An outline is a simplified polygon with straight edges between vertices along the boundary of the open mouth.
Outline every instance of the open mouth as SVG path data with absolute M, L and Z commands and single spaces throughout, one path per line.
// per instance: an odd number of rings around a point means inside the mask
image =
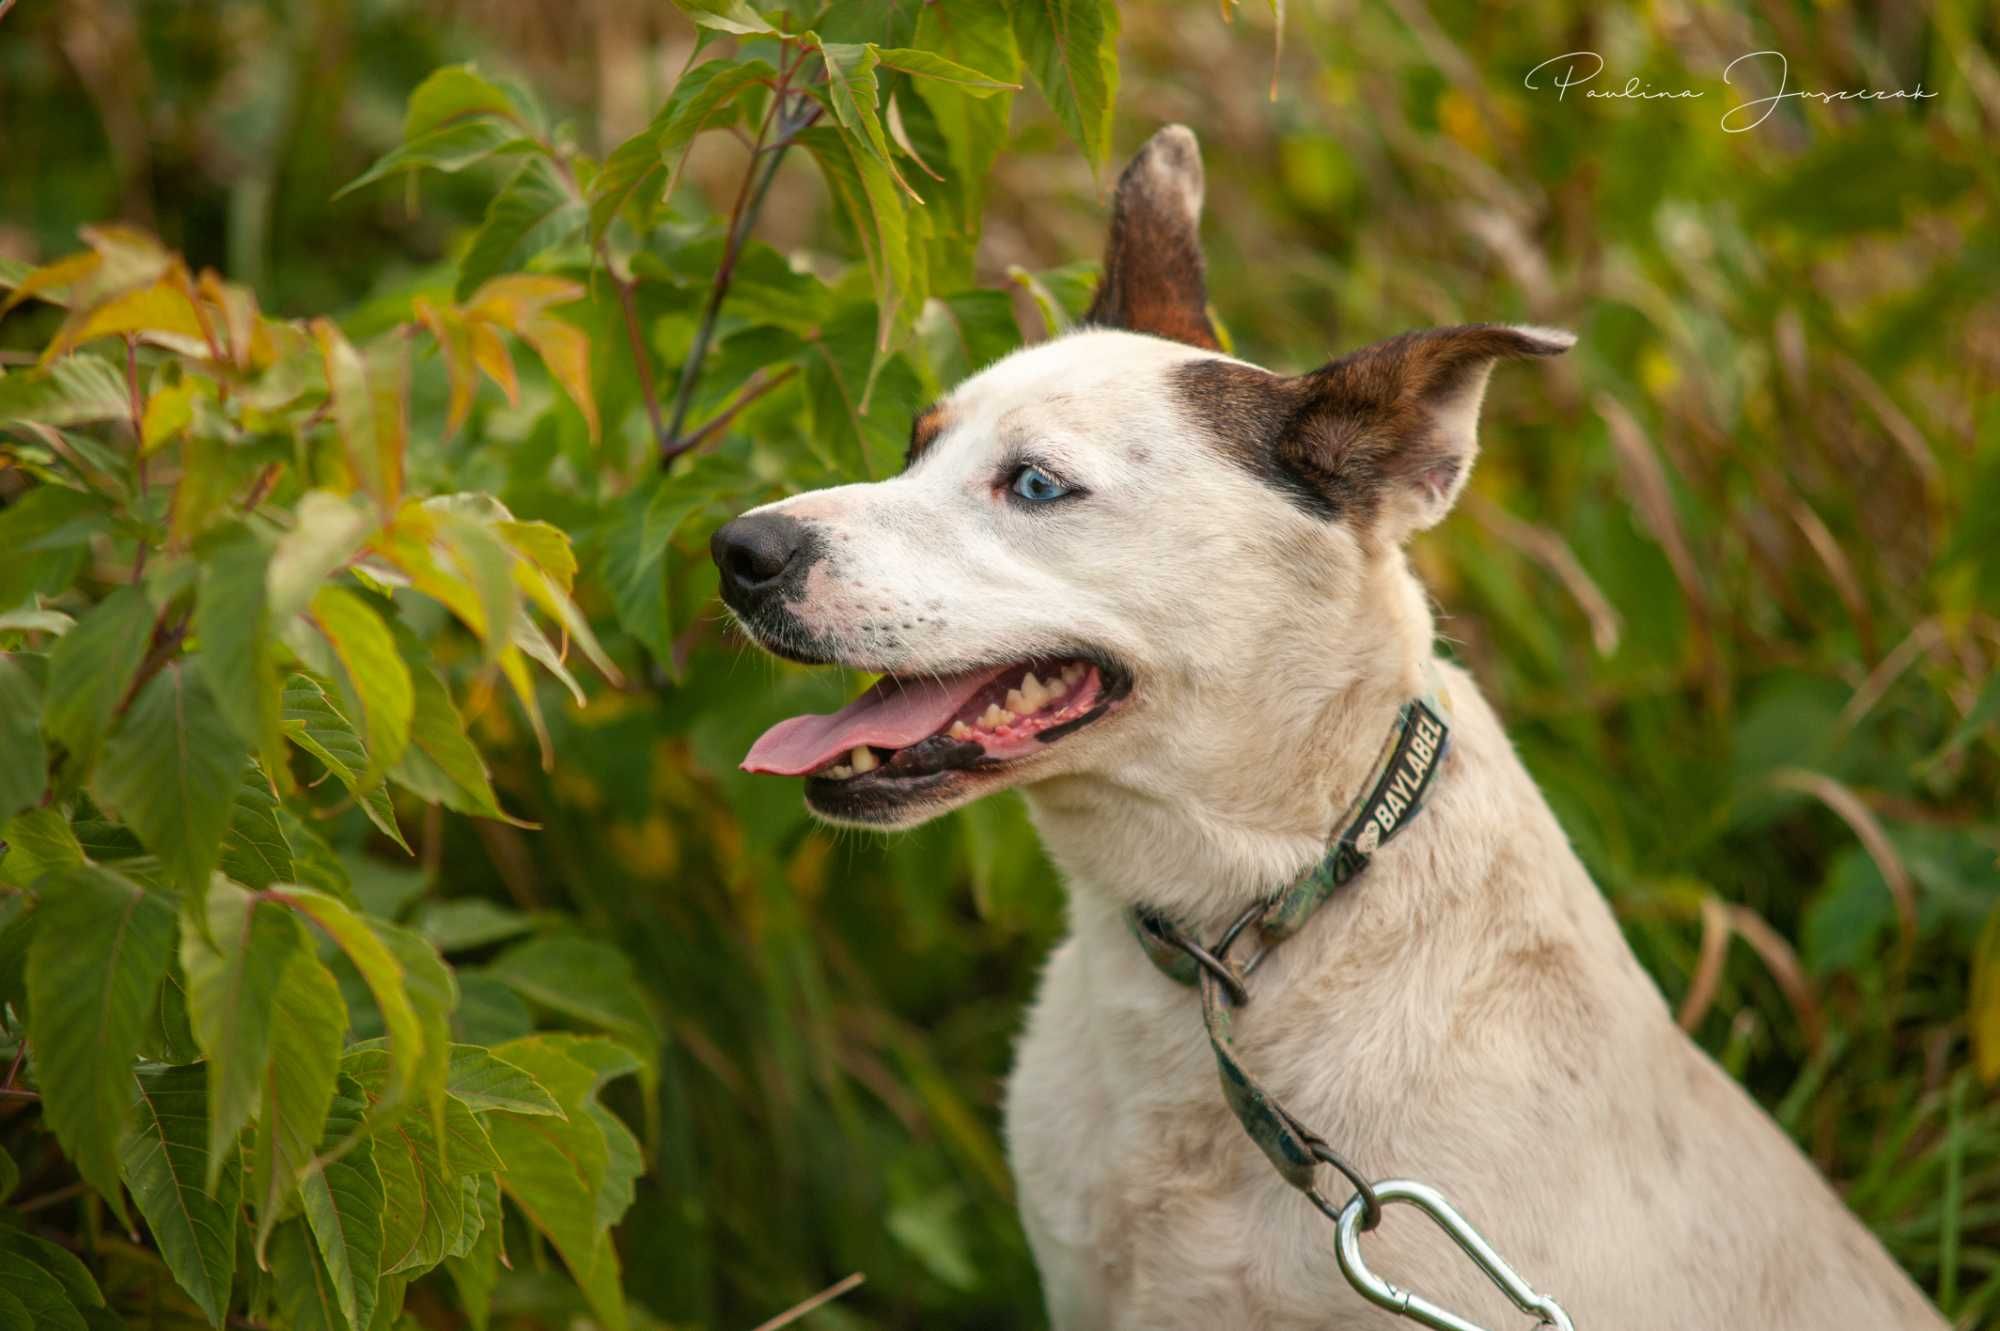
M 1130 674 L 1105 659 L 1043 658 L 938 677 L 884 677 L 837 714 L 792 717 L 771 728 L 752 747 L 741 765 L 746 771 L 807 777 L 807 801 L 828 812 L 864 816 L 941 785 L 959 773 L 994 771 L 1034 756 L 1105 716 L 1130 690 Z

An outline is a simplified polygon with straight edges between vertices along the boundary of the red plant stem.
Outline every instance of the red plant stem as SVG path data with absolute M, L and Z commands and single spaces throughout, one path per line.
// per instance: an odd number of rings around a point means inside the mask
M 817 120 L 821 109 L 816 103 L 794 121 L 787 117 L 778 142 L 768 143 L 771 127 L 781 116 L 792 78 L 811 49 L 804 47 L 782 72 L 753 147 L 751 160 L 733 206 L 727 229 L 727 240 L 697 332 L 681 371 L 672 416 L 661 451 L 661 465 L 663 470 L 690 447 L 680 437 L 691 405 L 694 389 L 737 263 L 783 157 L 797 135 Z
M 700 446 L 729 425 L 747 407 L 796 375 L 799 366 L 788 365 L 774 374 L 762 375 L 752 380 L 725 409 L 693 433 L 662 450 L 662 464 L 669 463 L 675 458 Z

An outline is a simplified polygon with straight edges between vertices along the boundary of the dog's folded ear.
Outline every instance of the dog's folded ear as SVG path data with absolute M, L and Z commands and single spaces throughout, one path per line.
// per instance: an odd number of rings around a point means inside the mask
M 1207 314 L 1204 264 L 1198 233 L 1205 178 L 1196 137 L 1185 126 L 1170 125 L 1153 134 L 1126 167 L 1117 185 L 1101 282 L 1084 321 L 1093 325 L 1144 333 L 1211 349 L 1220 346 Z
M 1448 512 L 1463 487 L 1477 451 L 1477 422 L 1490 371 L 1500 358 L 1557 356 L 1574 345 L 1575 336 L 1563 330 L 1511 325 L 1465 325 L 1404 334 L 1356 351 L 1289 382 L 1296 409 L 1275 441 L 1277 467 L 1337 509 L 1356 510 L 1375 518 L 1382 533 L 1396 541 L 1436 523 Z

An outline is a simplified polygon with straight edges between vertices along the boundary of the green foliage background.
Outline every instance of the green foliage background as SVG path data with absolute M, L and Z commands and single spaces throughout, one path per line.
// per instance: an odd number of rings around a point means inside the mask
M 0 322 L 0 971 L 9 1076 L 0 1091 L 0 1325 L 206 1325 L 226 1306 L 251 1326 L 498 1325 L 754 1326 L 855 1270 L 868 1282 L 810 1318 L 821 1326 L 1038 1325 L 1042 1312 L 995 1128 L 1010 1039 L 1061 915 L 1060 891 L 1013 799 L 898 839 L 836 838 L 806 821 L 791 783 L 741 776 L 734 763 L 763 725 L 857 685 L 747 654 L 714 612 L 706 536 L 730 513 L 784 492 L 894 470 L 912 409 L 992 356 L 1061 324 L 1085 303 L 1119 155 L 1171 119 L 1204 138 L 1214 307 L 1240 354 L 1286 369 L 1415 325 L 1503 318 L 1575 327 L 1583 342 L 1548 374 L 1499 376 L 1467 501 L 1417 552 L 1452 650 L 1471 665 L 1683 1022 L 1781 1119 L 1961 1326 L 2000 1324 L 2000 819 L 1994 805 L 2000 640 L 2000 19 L 1981 3 L 1572 6 L 1388 0 L 1290 7 L 1281 46 L 1265 6 L 873 0 L 833 5 L 462 0 L 27 0 L 0 15 L 0 273 L 11 286 L 92 234 L 97 258 Z M 1730 59 L 1782 48 L 1793 88 L 1924 87 L 1920 102 L 1786 105 L 1753 132 L 1723 133 Z M 326 1239 L 337 1207 L 380 1208 L 390 1236 L 429 1168 L 462 1202 L 400 1261 Z M 1692 102 L 1605 101 L 1522 86 L 1535 64 L 1581 49 L 1606 57 L 1596 84 L 1702 90 Z M 110 1071 L 61 1039 L 87 991 L 130 1020 Z M 92 333 L 87 287 L 117 270 L 159 291 Z M 301 1084 L 326 1127 L 274 1147 Z M 550 1143 L 587 1166 L 558 1217 Z M 315 613 L 255 628 L 258 598 L 284 596 Z M 301 546 L 332 554 L 273 582 L 264 561 Z M 276 1016 L 246 1033 L 223 1018 L 246 992 Z M 166 1219 L 176 1199 L 215 1219 L 208 1241 Z M 108 952 L 110 918 L 129 919 L 136 953 Z M 221 755 L 168 780 L 168 753 Z M 94 338 L 44 371 L 43 348 Z M 267 322 L 233 324 L 254 290 Z

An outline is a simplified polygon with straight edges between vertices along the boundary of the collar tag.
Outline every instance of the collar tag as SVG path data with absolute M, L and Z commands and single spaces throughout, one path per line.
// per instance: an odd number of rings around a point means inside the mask
M 1364 856 L 1372 855 L 1380 845 L 1394 837 L 1421 806 L 1433 780 L 1448 740 L 1448 729 L 1440 716 L 1423 699 L 1408 702 L 1402 733 L 1378 781 L 1357 818 L 1339 839 Z
M 1374 853 L 1397 834 L 1421 809 L 1448 749 L 1450 736 L 1441 695 L 1437 692 L 1405 702 L 1371 772 L 1375 779 L 1366 796 L 1352 806 L 1344 829 L 1335 836 L 1326 854 L 1300 877 L 1269 900 L 1255 921 L 1267 947 L 1294 934 L 1337 890 L 1366 870 Z M 1131 906 L 1126 912 L 1127 922 L 1155 967 L 1180 983 L 1193 984 L 1201 973 L 1177 928 L 1152 912 Z

